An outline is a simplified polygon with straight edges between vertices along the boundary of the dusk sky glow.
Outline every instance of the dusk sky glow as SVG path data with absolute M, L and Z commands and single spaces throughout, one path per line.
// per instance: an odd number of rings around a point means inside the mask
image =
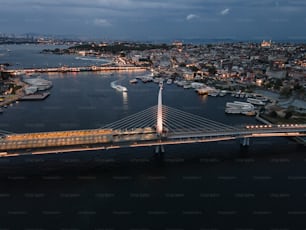
M 118 39 L 145 40 L 152 41 L 166 39 L 172 40 L 179 39 L 196 39 L 225 38 L 253 40 L 264 39 L 280 40 L 285 39 L 306 39 L 306 0 L 257 0 L 253 1 L 241 0 L 124 0 L 54 0 L 50 1 L 34 0 L 0 0 L 1 5 L 0 12 L 0 33 L 12 33 L 16 34 L 33 33 L 76 36 L 83 38 Z

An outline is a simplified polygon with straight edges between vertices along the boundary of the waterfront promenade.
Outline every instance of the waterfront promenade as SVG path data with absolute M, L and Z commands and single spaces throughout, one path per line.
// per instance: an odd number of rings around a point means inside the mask
M 62 66 L 64 67 L 44 68 L 35 68 L 15 69 L 9 69 L 3 70 L 0 72 L 7 73 L 13 75 L 29 74 L 36 73 L 56 73 L 75 72 L 106 72 L 119 71 L 130 72 L 128 71 L 134 72 L 143 71 L 147 71 L 148 69 L 147 67 L 127 66 L 92 66 L 74 67 L 70 67 Z

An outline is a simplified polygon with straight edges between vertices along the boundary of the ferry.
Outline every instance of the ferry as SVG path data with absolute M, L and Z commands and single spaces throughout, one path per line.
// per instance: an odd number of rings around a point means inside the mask
M 266 103 L 261 100 L 253 98 L 247 98 L 247 102 L 248 102 L 254 105 L 264 106 L 265 104 Z
M 39 78 L 39 77 L 37 78 L 23 78 L 22 81 L 32 86 L 37 87 L 37 90 L 44 91 L 42 90 L 46 90 L 52 87 L 52 82 L 45 79 Z
M 237 108 L 237 109 L 246 110 L 254 110 L 254 105 L 250 103 L 237 101 L 233 101 L 235 102 L 228 102 L 226 103 L 226 107 Z
M 227 102 L 226 105 L 225 112 L 231 114 L 240 114 L 249 115 L 247 116 L 255 115 L 254 106 L 253 104 L 245 102 L 235 101 L 233 102 Z

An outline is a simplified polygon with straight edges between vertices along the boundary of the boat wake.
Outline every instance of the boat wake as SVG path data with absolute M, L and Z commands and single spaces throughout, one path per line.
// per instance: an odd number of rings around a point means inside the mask
M 110 86 L 114 89 L 115 89 L 120 92 L 127 92 L 128 91 L 127 88 L 121 85 L 119 85 L 118 86 L 117 81 L 112 81 L 114 82 L 111 82 Z

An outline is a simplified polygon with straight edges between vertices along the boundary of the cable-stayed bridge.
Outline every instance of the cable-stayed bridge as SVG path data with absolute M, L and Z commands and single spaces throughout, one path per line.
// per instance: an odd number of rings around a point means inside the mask
M 129 147 L 134 147 L 155 146 L 157 152 L 164 151 L 163 146 L 173 144 L 182 144 L 223 141 L 236 139 L 240 139 L 243 146 L 249 146 L 249 138 L 260 137 L 297 137 L 306 136 L 306 124 L 261 125 L 251 125 L 240 127 L 231 126 L 173 108 L 166 106 L 162 104 L 162 84 L 159 90 L 157 105 L 104 126 L 98 129 L 47 132 L 18 134 L 2 132 L 0 143 L 0 156 L 4 157 L 28 154 L 42 154 L 81 151 L 111 149 Z

